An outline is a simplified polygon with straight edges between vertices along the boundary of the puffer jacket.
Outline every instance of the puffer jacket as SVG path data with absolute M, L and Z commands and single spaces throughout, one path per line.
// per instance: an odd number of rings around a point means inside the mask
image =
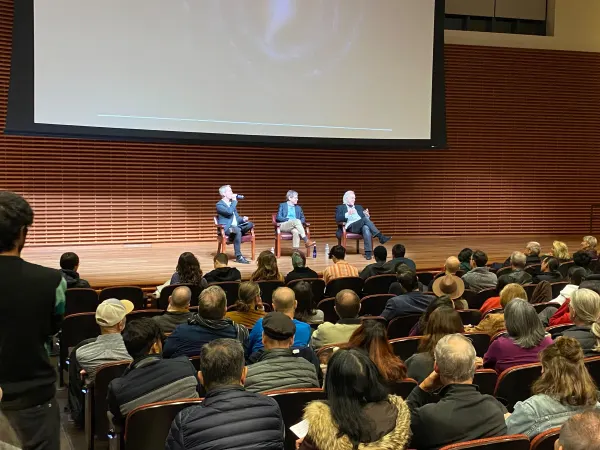
M 279 406 L 273 398 L 249 392 L 241 386 L 223 386 L 209 391 L 202 403 L 196 406 L 190 406 L 179 413 L 173 422 L 165 446 L 166 450 L 284 450 L 284 426 Z
M 260 393 L 278 389 L 320 387 L 315 367 L 312 363 L 303 358 L 294 356 L 291 349 L 274 349 L 268 350 L 261 354 L 258 361 L 248 367 L 248 371 L 245 383 L 245 386 L 248 391 Z

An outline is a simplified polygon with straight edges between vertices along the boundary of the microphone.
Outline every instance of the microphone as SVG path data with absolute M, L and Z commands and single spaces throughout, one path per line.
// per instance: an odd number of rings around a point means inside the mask
M 236 197 L 237 200 L 241 200 L 245 198 L 245 196 L 240 194 L 237 194 Z

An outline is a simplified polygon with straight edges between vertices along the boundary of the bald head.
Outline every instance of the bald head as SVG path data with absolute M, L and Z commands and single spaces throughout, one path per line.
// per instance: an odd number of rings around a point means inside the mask
M 454 256 L 450 256 L 452 257 L 448 257 L 445 263 L 445 269 L 446 273 L 455 275 L 458 270 L 459 270 L 460 266 L 460 262 L 458 258 Z
M 272 296 L 272 299 L 274 310 L 288 315 L 290 314 L 293 316 L 296 306 L 295 294 L 293 290 L 287 287 L 280 287 L 275 290 Z
M 190 305 L 192 293 L 189 287 L 185 286 L 180 286 L 175 289 L 172 294 L 169 298 L 169 303 L 173 308 L 180 309 L 187 309 Z
M 336 312 L 341 319 L 345 319 L 356 318 L 360 310 L 360 299 L 358 295 L 352 290 L 348 289 L 344 289 L 337 294 L 335 298 L 335 308 Z

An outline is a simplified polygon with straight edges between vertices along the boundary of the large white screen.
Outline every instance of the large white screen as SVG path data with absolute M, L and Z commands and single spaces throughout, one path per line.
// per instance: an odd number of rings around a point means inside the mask
M 435 0 L 35 0 L 35 123 L 152 130 L 252 135 L 380 139 L 431 139 L 431 123 Z

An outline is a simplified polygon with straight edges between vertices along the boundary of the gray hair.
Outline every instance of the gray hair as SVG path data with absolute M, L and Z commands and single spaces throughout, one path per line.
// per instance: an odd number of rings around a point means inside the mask
M 591 249 L 595 249 L 597 245 L 597 239 L 593 236 L 585 236 L 584 238 L 583 236 L 583 241 L 586 242 Z
M 222 196 L 224 196 L 226 190 L 232 186 L 228 185 L 224 185 L 219 188 L 219 194 Z
M 286 200 L 289 200 L 291 198 L 296 197 L 298 196 L 298 192 L 293 190 L 289 190 L 286 194 Z
M 511 264 L 517 267 L 525 267 L 526 265 L 526 257 L 524 253 L 517 251 L 516 251 L 512 253 L 510 258 Z
M 204 345 L 201 350 L 200 355 L 199 364 L 206 390 L 219 386 L 234 385 L 240 385 L 243 370 L 245 365 L 244 350 L 240 342 L 234 339 L 216 339 Z
M 519 346 L 525 349 L 536 347 L 544 338 L 546 333 L 542 323 L 535 310 L 534 306 L 524 299 L 516 298 L 509 302 L 504 309 L 504 315 L 506 327 L 509 337 Z
M 223 318 L 226 312 L 227 302 L 226 292 L 219 286 L 209 286 L 200 293 L 199 300 L 198 313 L 200 317 L 207 319 L 218 320 Z
M 540 254 L 541 250 L 541 246 L 539 242 L 532 241 L 527 243 L 526 247 L 529 251 L 531 255 L 537 256 Z
M 600 412 L 596 408 L 587 410 L 580 414 L 573 415 L 561 428 L 559 440 L 560 446 L 565 450 L 600 450 L 600 434 L 597 432 L 600 427 Z
M 457 383 L 473 380 L 475 372 L 476 354 L 475 349 L 470 339 L 461 334 L 450 334 L 441 338 L 436 345 L 434 352 L 435 361 L 438 367 L 440 377 L 444 384 Z
M 345 205 L 347 202 L 347 198 L 348 200 L 349 195 L 354 193 L 354 191 L 346 191 L 343 196 L 343 199 L 342 201 Z
M 571 294 L 571 298 L 569 306 L 575 314 L 575 315 L 579 320 L 587 325 L 591 325 L 599 319 L 600 315 L 600 295 L 590 289 L 582 288 L 575 291 Z

